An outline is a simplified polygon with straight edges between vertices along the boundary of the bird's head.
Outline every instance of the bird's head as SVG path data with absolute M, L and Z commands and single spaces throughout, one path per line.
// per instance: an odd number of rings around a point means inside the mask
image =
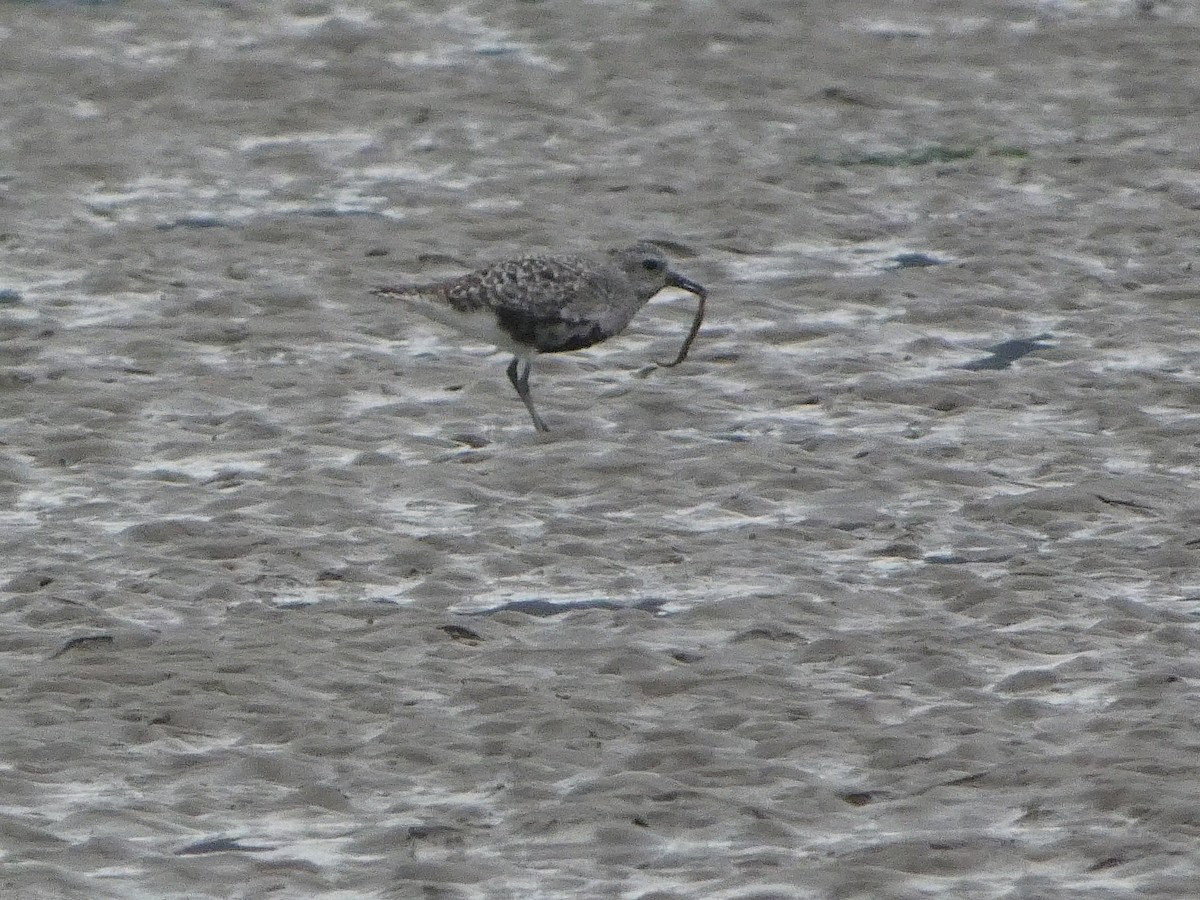
M 611 250 L 609 255 L 631 282 L 642 300 L 648 300 L 659 291 L 667 287 L 675 287 L 702 297 L 707 294 L 704 287 L 672 270 L 663 254 L 652 244 L 641 242 L 630 247 Z
M 671 362 L 660 362 L 659 365 L 667 367 L 675 366 L 684 361 L 703 321 L 707 291 L 702 285 L 673 271 L 657 247 L 647 242 L 640 242 L 630 247 L 609 251 L 612 259 L 634 286 L 640 300 L 644 303 L 665 287 L 673 287 L 692 293 L 697 297 L 697 309 L 692 326 L 676 358 Z

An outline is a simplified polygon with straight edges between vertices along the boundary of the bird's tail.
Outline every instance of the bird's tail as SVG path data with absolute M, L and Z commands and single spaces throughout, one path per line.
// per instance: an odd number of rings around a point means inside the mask
M 434 291 L 434 285 L 412 285 L 410 286 L 379 286 L 371 289 L 370 293 L 377 296 L 417 303 L 429 301 Z
M 466 318 L 448 302 L 443 283 L 396 286 L 382 286 L 372 289 L 370 293 L 376 296 L 398 301 L 432 321 L 447 325 L 460 330 L 470 330 L 471 320 Z

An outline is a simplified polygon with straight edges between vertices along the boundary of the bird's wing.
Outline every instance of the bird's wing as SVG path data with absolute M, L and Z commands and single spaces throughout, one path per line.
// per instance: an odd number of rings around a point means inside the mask
M 583 318 L 580 300 L 594 294 L 596 288 L 585 262 L 563 257 L 550 258 L 528 257 L 511 260 L 486 267 L 446 283 L 445 294 L 448 302 L 457 309 L 468 311 L 490 308 L 499 313 L 523 316 L 534 320 L 573 321 Z

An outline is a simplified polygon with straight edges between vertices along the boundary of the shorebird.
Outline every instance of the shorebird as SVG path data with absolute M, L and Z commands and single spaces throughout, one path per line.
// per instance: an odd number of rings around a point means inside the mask
M 532 401 L 528 378 L 536 354 L 567 352 L 593 346 L 622 332 L 636 314 L 657 292 L 671 286 L 696 295 L 699 304 L 691 329 L 674 361 L 657 363 L 669 367 L 683 362 L 702 324 L 706 294 L 706 288 L 672 270 L 656 246 L 644 242 L 611 251 L 601 257 L 531 255 L 506 260 L 448 280 L 420 285 L 375 288 L 373 295 L 401 300 L 430 318 L 513 354 L 506 374 L 529 413 L 537 431 L 550 431 Z

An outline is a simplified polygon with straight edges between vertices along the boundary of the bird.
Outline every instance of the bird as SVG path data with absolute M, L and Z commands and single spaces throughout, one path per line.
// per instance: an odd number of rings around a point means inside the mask
M 432 283 L 372 289 L 373 295 L 403 302 L 433 320 L 513 354 L 506 374 L 527 410 L 538 433 L 550 430 L 535 407 L 528 382 L 534 358 L 539 354 L 569 352 L 593 346 L 621 333 L 641 308 L 663 288 L 676 288 L 695 295 L 698 303 L 693 325 L 675 360 L 657 364 L 668 368 L 683 362 L 701 326 L 707 292 L 702 285 L 673 270 L 656 245 L 643 241 L 594 256 L 528 254 L 488 265 L 463 275 Z

